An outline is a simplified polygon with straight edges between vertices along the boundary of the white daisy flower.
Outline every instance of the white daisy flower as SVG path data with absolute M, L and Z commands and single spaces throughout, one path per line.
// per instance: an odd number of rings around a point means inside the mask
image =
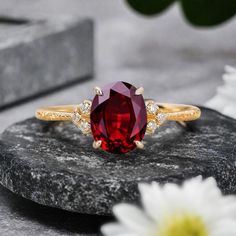
M 129 204 L 118 204 L 113 209 L 114 214 L 118 220 L 118 223 L 110 223 L 105 225 L 100 229 L 105 236 L 236 236 L 236 197 L 232 196 L 223 196 L 221 192 L 217 186 L 216 181 L 212 178 L 208 178 L 204 180 L 200 176 L 186 181 L 181 186 L 174 184 L 168 183 L 163 186 L 155 182 L 151 184 L 140 184 L 139 187 L 143 209 Z
M 236 119 L 236 68 L 229 66 L 225 66 L 225 72 L 226 72 L 223 76 L 223 78 L 224 84 L 218 88 L 215 96 L 206 103 L 206 107 L 207 106 L 220 112 L 231 117 Z

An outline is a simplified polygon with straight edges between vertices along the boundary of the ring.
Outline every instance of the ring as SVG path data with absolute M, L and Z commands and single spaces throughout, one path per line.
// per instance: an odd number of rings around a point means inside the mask
M 143 95 L 144 90 L 142 87 L 138 88 L 126 82 L 119 81 L 107 85 L 102 88 L 96 87 L 94 88 L 95 96 L 92 101 L 90 100 L 85 100 L 81 103 L 77 105 L 51 106 L 38 109 L 35 114 L 36 118 L 46 121 L 71 121 L 81 130 L 83 134 L 88 135 L 92 134 L 94 139 L 93 146 L 95 148 L 100 148 L 108 152 L 122 154 L 131 151 L 137 147 L 141 149 L 144 147 L 142 140 L 143 140 L 145 134 L 153 134 L 158 127 L 166 121 L 174 121 L 181 122 L 199 119 L 201 112 L 199 108 L 191 105 L 160 103 L 158 103 L 152 99 L 144 100 Z

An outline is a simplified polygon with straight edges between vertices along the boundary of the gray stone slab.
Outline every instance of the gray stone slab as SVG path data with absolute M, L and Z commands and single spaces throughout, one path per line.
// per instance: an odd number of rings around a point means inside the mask
M 4 132 L 0 144 L 0 183 L 13 192 L 38 203 L 71 211 L 82 213 L 105 215 L 109 215 L 113 205 L 119 202 L 137 202 L 139 198 L 137 187 L 138 182 L 147 182 L 156 181 L 161 183 L 170 182 L 181 182 L 185 179 L 199 175 L 215 177 L 220 187 L 224 193 L 236 193 L 235 163 L 236 159 L 235 143 L 236 137 L 236 121 L 211 110 L 203 108 L 203 113 L 200 120 L 188 123 L 189 129 L 185 130 L 174 122 L 168 123 L 159 130 L 156 135 L 145 139 L 146 149 L 135 151 L 125 155 L 112 155 L 99 150 L 92 149 L 92 138 L 82 136 L 74 126 L 69 123 L 54 123 L 39 121 L 33 118 L 13 125 Z
M 91 20 L 85 18 L 71 17 L 57 17 L 50 19 L 37 19 L 16 17 L 10 16 L 0 18 L 0 107 L 31 97 L 53 90 L 76 81 L 83 80 L 93 75 L 93 24 Z

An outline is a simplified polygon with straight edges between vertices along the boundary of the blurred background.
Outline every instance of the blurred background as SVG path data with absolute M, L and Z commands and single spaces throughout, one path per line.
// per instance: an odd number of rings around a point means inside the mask
M 151 97 L 163 102 L 181 102 L 199 104 L 204 104 L 215 92 L 216 87 L 221 83 L 221 77 L 225 64 L 234 65 L 236 54 L 235 39 L 236 35 L 235 28 L 236 22 L 234 18 L 221 25 L 213 27 L 196 27 L 186 21 L 179 4 L 175 3 L 160 15 L 151 17 L 147 17 L 136 12 L 124 1 L 106 0 L 100 2 L 93 0 L 88 1 L 84 0 L 44 0 L 34 1 L 24 0 L 20 2 L 13 0 L 1 2 L 0 15 L 27 19 L 31 21 L 44 19 L 52 21 L 68 17 L 77 18 L 91 18 L 95 24 L 94 33 L 94 76 L 89 76 L 81 82 L 68 87 L 65 82 L 60 91 L 49 93 L 37 99 L 28 99 L 26 103 L 21 103 L 16 106 L 4 106 L 0 113 L 1 131 L 14 122 L 33 116 L 36 108 L 44 105 L 80 103 L 83 99 L 93 97 L 92 88 L 96 85 L 100 86 L 112 81 L 121 80 L 130 82 L 137 86 L 143 86 L 145 90 L 145 97 Z M 1 35 L 3 48 L 6 40 L 6 31 L 13 26 L 0 24 L 2 31 Z M 27 80 L 31 87 L 37 82 L 32 68 L 31 72 L 32 78 Z M 26 27 L 30 26 L 20 25 L 15 27 Z M 13 36 L 17 38 L 16 29 Z

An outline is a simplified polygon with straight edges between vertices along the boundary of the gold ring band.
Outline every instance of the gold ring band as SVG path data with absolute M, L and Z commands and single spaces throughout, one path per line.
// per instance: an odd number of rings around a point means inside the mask
M 160 103 L 156 103 L 159 108 L 159 114 L 163 114 L 165 115 L 165 119 L 171 121 L 189 121 L 198 119 L 200 117 L 201 113 L 200 109 L 198 107 L 190 105 L 178 104 Z M 44 107 L 37 109 L 35 114 L 36 118 L 41 120 L 48 121 L 72 121 L 75 112 L 78 108 L 80 106 L 76 105 L 61 105 L 59 106 L 50 106 Z M 89 120 L 89 115 L 88 118 Z
M 198 119 L 202 113 L 198 107 L 190 105 L 179 104 L 159 103 L 151 99 L 147 100 L 144 100 L 142 94 L 144 90 L 142 87 L 137 89 L 132 85 L 119 81 L 111 84 L 103 89 L 95 86 L 95 92 L 96 94 L 93 100 L 85 100 L 81 103 L 77 105 L 72 105 L 50 106 L 37 109 L 35 114 L 36 118 L 46 121 L 72 121 L 82 132 L 82 133 L 87 135 L 92 133 L 94 140 L 93 147 L 98 148 L 100 147 L 108 152 L 117 153 L 124 153 L 134 149 L 134 147 L 143 148 L 143 143 L 141 142 L 145 134 L 153 134 L 158 127 L 166 121 L 176 121 L 180 123 Z
M 153 134 L 157 128 L 161 125 L 166 121 L 175 121 L 179 122 L 195 120 L 201 116 L 201 112 L 199 108 L 191 105 L 177 104 L 161 103 L 157 103 L 153 100 L 146 100 L 147 116 L 147 127 L 146 134 Z M 82 104 L 76 105 L 69 105 L 53 106 L 43 107 L 38 109 L 35 114 L 36 118 L 41 120 L 48 121 L 71 121 L 81 130 L 83 134 L 87 135 L 91 133 L 90 124 L 90 111 L 82 112 L 82 107 L 91 107 L 91 100 L 84 100 Z M 149 107 L 155 104 L 158 109 L 157 115 L 153 109 L 153 113 Z

